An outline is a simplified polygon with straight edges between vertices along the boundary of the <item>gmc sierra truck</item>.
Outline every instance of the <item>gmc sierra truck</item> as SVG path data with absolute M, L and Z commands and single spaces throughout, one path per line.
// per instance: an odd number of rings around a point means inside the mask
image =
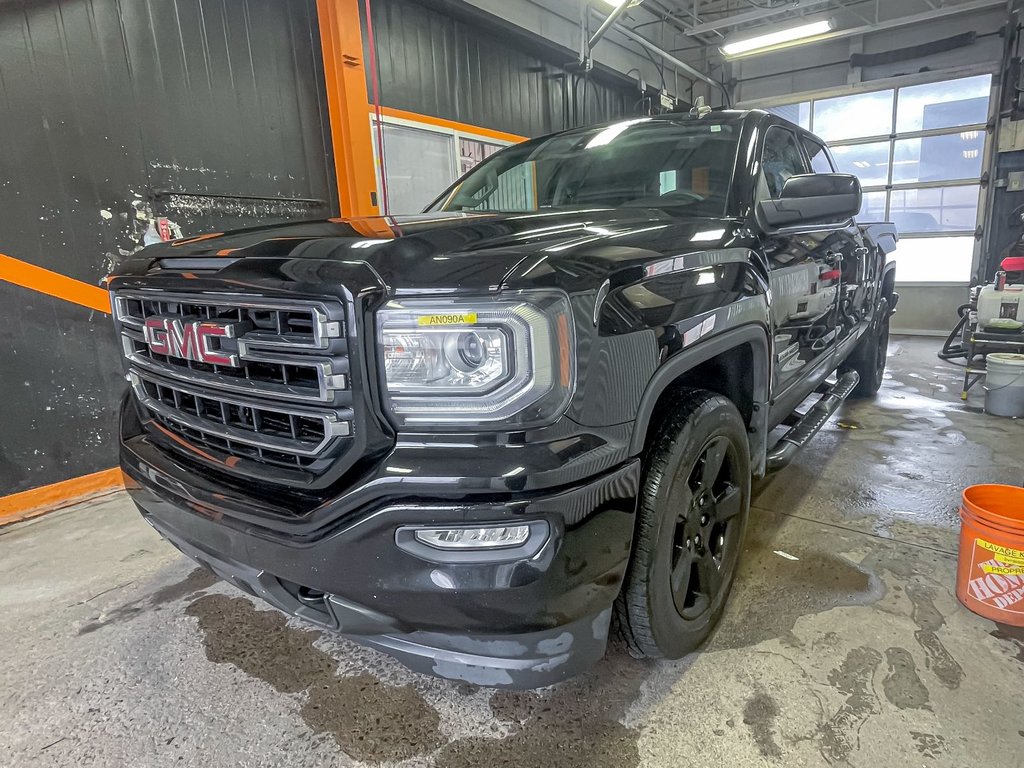
M 423 214 L 326 220 L 211 234 L 145 247 L 107 281 L 128 385 L 121 409 L 119 452 L 131 495 L 147 521 L 169 542 L 225 580 L 287 612 L 393 655 L 414 670 L 489 686 L 536 687 L 562 680 L 600 659 L 614 625 L 637 656 L 676 658 L 697 648 L 718 622 L 733 581 L 748 516 L 752 479 L 784 466 L 850 394 L 872 395 L 882 383 L 894 293 L 894 227 L 854 223 L 863 198 L 857 178 L 838 173 L 826 144 L 803 129 L 762 111 L 717 111 L 621 121 L 527 141 L 494 154 L 447 190 Z

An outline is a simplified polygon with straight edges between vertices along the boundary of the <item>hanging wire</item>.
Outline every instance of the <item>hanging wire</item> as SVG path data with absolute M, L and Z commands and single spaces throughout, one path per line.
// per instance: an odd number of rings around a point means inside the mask
M 387 179 L 382 115 L 379 84 L 379 72 L 376 51 L 376 42 L 372 22 L 371 5 L 370 0 L 365 0 L 365 7 L 370 64 L 374 109 L 376 121 L 376 128 L 379 170 L 381 183 L 381 193 L 382 211 L 385 216 L 390 215 L 390 208 Z
M 587 110 L 587 106 L 589 82 L 589 72 L 586 72 L 583 76 L 583 84 L 582 115 L 582 121 L 584 125 L 588 125 Z

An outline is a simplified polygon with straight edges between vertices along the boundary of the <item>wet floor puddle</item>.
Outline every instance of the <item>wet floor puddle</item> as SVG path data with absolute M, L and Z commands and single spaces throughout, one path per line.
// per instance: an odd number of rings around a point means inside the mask
M 776 553 L 767 540 L 761 541 L 748 533 L 749 544 L 740 564 L 735 587 L 719 628 L 705 648 L 712 651 L 746 647 L 777 638 L 791 639 L 793 628 L 800 617 L 820 613 L 839 606 L 865 605 L 875 602 L 885 594 L 885 586 L 877 576 L 841 556 L 793 547 Z
M 329 734 L 344 752 L 361 762 L 378 763 L 431 755 L 437 768 L 555 765 L 566 768 L 628 768 L 639 764 L 638 731 L 620 723 L 653 667 L 629 658 L 621 649 L 614 649 L 592 670 L 562 685 L 541 691 L 494 691 L 489 704 L 495 718 L 511 725 L 507 738 L 464 738 L 449 742 L 441 732 L 439 716 L 413 685 L 387 685 L 371 675 L 337 676 L 338 662 L 314 645 L 321 632 L 290 627 L 285 616 L 273 610 L 260 610 L 247 598 L 213 594 L 198 598 L 188 605 L 185 612 L 198 620 L 207 659 L 217 664 L 229 664 L 287 694 L 307 694 L 298 713 L 313 732 Z M 475 689 L 451 683 L 450 696 Z
M 355 759 L 366 762 L 401 760 L 431 752 L 441 746 L 443 738 L 439 730 L 439 715 L 412 686 L 389 686 L 370 675 L 336 676 L 337 661 L 312 645 L 321 633 L 290 627 L 284 615 L 272 610 L 259 610 L 246 598 L 214 594 L 198 598 L 186 608 L 186 614 L 198 619 L 207 658 L 214 663 L 233 665 L 251 677 L 263 680 L 279 692 L 288 694 L 307 693 L 299 714 L 314 733 L 329 733 L 344 751 Z
M 297 695 L 298 714 L 313 733 L 327 735 L 351 758 L 371 765 L 423 757 L 439 768 L 559 766 L 569 768 L 632 768 L 640 764 L 640 728 L 623 723 L 648 679 L 668 671 L 658 663 L 633 660 L 623 649 L 615 646 L 593 670 L 558 686 L 539 691 L 496 691 L 488 695 L 492 717 L 506 725 L 507 737 L 472 736 L 449 740 L 441 726 L 441 716 L 413 684 L 387 684 L 369 673 L 339 676 L 336 658 L 315 646 L 322 633 L 290 626 L 284 614 L 255 606 L 248 598 L 198 591 L 210 579 L 199 569 L 182 582 L 151 596 L 150 604 L 190 597 L 185 613 L 197 620 L 206 656 L 213 663 L 230 665 L 284 694 Z M 902 710 L 929 710 L 932 697 L 926 683 L 933 680 L 949 690 L 958 688 L 964 672 L 938 639 L 945 619 L 936 607 L 932 587 L 912 581 L 914 565 L 878 553 L 857 564 L 837 555 L 787 546 L 786 558 L 767 549 L 768 543 L 754 536 L 721 627 L 701 652 L 743 648 L 776 638 L 797 654 L 821 652 L 842 642 L 840 638 L 818 637 L 809 648 L 792 631 L 798 618 L 840 606 L 867 605 L 886 595 L 881 573 L 892 573 L 906 585 L 894 587 L 909 598 L 914 640 L 923 652 L 923 666 L 906 647 L 855 647 L 827 674 L 827 683 L 843 696 L 838 707 L 823 714 L 813 738 L 825 761 L 842 764 L 857 748 L 858 733 L 868 719 L 882 713 L 885 702 Z M 742 722 L 754 746 L 768 760 L 783 760 L 790 746 L 779 734 L 782 706 L 764 690 L 755 690 L 742 707 Z M 909 735 L 921 757 L 937 757 L 947 751 L 942 736 L 917 730 Z M 1016 646 L 1024 662 L 1024 630 L 999 626 L 991 635 Z M 472 686 L 443 683 L 445 696 L 476 694 Z
M 298 714 L 314 732 L 330 734 L 342 750 L 357 760 L 373 763 L 429 756 L 438 768 L 557 766 L 568 768 L 628 768 L 639 765 L 639 729 L 622 724 L 630 707 L 640 696 L 645 681 L 660 670 L 658 663 L 633 660 L 621 647 L 614 647 L 594 669 L 564 684 L 540 691 L 494 691 L 488 702 L 494 718 L 510 726 L 507 738 L 471 737 L 449 741 L 441 732 L 439 715 L 412 685 L 387 685 L 371 675 L 337 676 L 337 661 L 313 645 L 321 633 L 291 627 L 282 613 L 258 608 L 247 598 L 214 594 L 197 598 L 185 611 L 198 620 L 207 657 L 213 663 L 230 664 L 286 694 L 307 694 Z M 872 603 L 885 593 L 878 577 L 841 557 L 804 552 L 794 548 L 796 560 L 772 556 L 786 567 L 759 566 L 760 558 L 741 577 L 725 620 L 704 651 L 740 648 L 775 638 L 799 646 L 791 631 L 798 617 L 838 606 Z M 866 719 L 879 712 L 881 694 L 870 687 L 874 672 L 886 662 L 890 671 L 883 684 L 885 697 L 901 708 L 927 707 L 928 692 L 920 680 L 911 654 L 903 648 L 858 648 L 830 675 L 829 683 L 847 697 L 841 708 L 820 726 L 816 741 L 827 760 L 841 760 L 854 749 L 854 735 Z M 785 753 L 774 728 L 782 710 L 773 698 L 761 690 L 744 704 L 743 721 L 754 743 L 763 756 L 776 760 Z M 926 634 L 941 625 L 941 617 L 929 612 L 929 598 L 921 597 L 919 625 Z M 454 696 L 473 688 L 451 684 L 448 693 Z

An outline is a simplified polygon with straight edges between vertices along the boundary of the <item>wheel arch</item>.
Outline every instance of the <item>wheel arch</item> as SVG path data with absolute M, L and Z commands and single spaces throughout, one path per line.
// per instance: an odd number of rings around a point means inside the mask
M 882 281 L 882 296 L 888 299 L 892 297 L 895 292 L 896 264 L 893 262 L 889 262 L 884 267 Z
M 763 325 L 752 323 L 727 330 L 675 355 L 660 366 L 651 379 L 641 399 L 630 443 L 630 455 L 639 455 L 647 445 L 652 429 L 659 421 L 657 416 L 680 388 L 698 387 L 722 394 L 734 402 L 747 425 L 751 451 L 751 466 L 756 476 L 763 474 L 767 435 L 767 404 L 770 398 L 771 360 L 769 337 Z

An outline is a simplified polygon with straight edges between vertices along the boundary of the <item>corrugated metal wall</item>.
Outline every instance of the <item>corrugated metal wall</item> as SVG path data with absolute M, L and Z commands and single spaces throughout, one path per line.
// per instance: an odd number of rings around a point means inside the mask
M 170 217 L 187 234 L 275 219 L 320 216 L 333 209 L 336 196 L 314 0 L 37 0 L 0 3 L 0 253 L 95 284 L 120 256 L 137 248 L 152 214 Z M 0 496 L 115 465 L 114 398 L 123 387 L 108 316 L 0 281 Z M 297 199 L 282 201 L 249 200 L 244 197 Z
M 410 0 L 374 0 L 371 5 L 373 26 L 378 46 L 381 99 L 383 105 L 533 137 L 581 124 L 606 121 L 631 113 L 638 96 L 637 88 L 593 71 L 587 90 L 585 116 L 583 112 L 584 83 L 563 72 L 571 57 L 558 55 L 538 45 L 531 45 L 501 29 L 451 15 L 450 8 L 437 8 Z M 575 83 L 577 111 L 574 123 L 572 91 Z

